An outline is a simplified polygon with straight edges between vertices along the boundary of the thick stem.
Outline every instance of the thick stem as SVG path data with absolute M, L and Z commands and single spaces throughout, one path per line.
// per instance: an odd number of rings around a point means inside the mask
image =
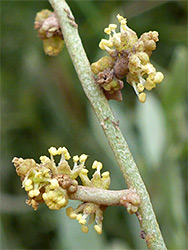
M 86 94 L 101 125 L 113 152 L 123 175 L 129 188 L 135 189 L 141 199 L 141 204 L 137 213 L 141 228 L 142 234 L 146 241 L 148 249 L 166 249 L 166 247 L 159 228 L 150 200 L 148 193 L 141 177 L 125 140 L 121 132 L 106 98 L 95 82 L 90 68 L 90 64 L 85 53 L 76 25 L 71 21 L 70 16 L 73 17 L 69 7 L 64 0 L 49 0 L 53 7 L 58 17 L 63 34 L 65 42 L 78 76 Z
M 73 194 L 69 195 L 69 198 L 73 200 L 79 200 L 85 202 L 90 202 L 101 205 L 110 206 L 114 206 L 121 205 L 121 201 L 120 203 L 122 197 L 126 197 L 130 196 L 135 195 L 135 191 L 134 194 L 133 194 L 133 190 L 129 189 L 123 190 L 108 190 L 96 188 L 88 187 L 79 185 L 77 191 Z M 130 199 L 127 199 L 127 202 L 130 202 Z M 133 200 L 134 202 L 134 198 L 133 196 Z

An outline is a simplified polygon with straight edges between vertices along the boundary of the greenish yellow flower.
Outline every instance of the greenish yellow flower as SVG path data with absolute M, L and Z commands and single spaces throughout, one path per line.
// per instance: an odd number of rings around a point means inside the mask
M 81 204 L 75 209 L 71 208 L 73 207 L 68 207 L 66 210 L 67 216 L 72 219 L 76 219 L 81 225 L 81 230 L 86 234 L 89 230 L 89 225 L 95 222 L 94 228 L 95 230 L 98 234 L 102 234 L 102 230 L 103 212 L 105 208 L 104 206 L 99 205 L 89 202 L 85 202 Z M 109 189 L 110 183 L 110 175 L 108 171 L 104 172 L 101 176 L 101 170 L 103 166 L 101 162 L 97 161 L 94 161 L 91 168 L 96 170 L 93 176 L 90 180 L 87 174 L 88 174 L 88 170 L 84 168 L 83 168 L 79 174 L 79 175 L 84 186 L 93 187 L 104 189 Z
M 92 179 L 90 180 L 87 174 L 88 174 L 88 170 L 86 169 L 82 169 L 82 170 L 79 174 L 80 177 L 83 185 L 85 186 L 92 187 L 100 188 L 105 189 L 109 189 L 111 178 L 110 180 L 110 175 L 108 171 L 104 172 L 101 177 L 101 173 L 100 172 L 103 166 L 101 162 L 95 161 L 94 160 L 92 167 L 92 169 L 96 169 L 95 173 L 93 175 Z
M 111 69 L 112 68 L 114 64 L 115 58 L 113 58 L 110 56 L 105 56 L 101 58 L 96 62 L 91 64 L 91 68 L 92 72 L 96 75 L 100 72 L 101 72 L 107 68 Z
M 67 216 L 71 219 L 75 219 L 81 224 L 81 228 L 82 232 L 86 233 L 89 231 L 89 227 L 88 226 L 93 223 L 95 222 L 96 223 L 94 226 L 95 231 L 99 234 L 102 234 L 102 228 L 103 214 L 103 210 L 101 206 L 93 203 L 86 202 L 88 203 L 83 203 L 79 205 L 76 209 L 71 208 L 73 207 L 68 207 L 66 210 L 66 212 Z M 88 219 L 88 223 L 87 223 L 87 219 Z M 89 224 L 87 225 L 85 224 Z
M 47 190 L 44 192 L 42 196 L 46 204 L 50 209 L 57 210 L 61 209 L 62 207 L 66 207 L 68 203 L 69 200 L 68 197 L 66 190 L 65 190 L 61 188 L 57 188 L 54 190 Z
M 146 93 L 142 91 L 146 90 L 149 91 L 156 87 L 156 84 L 161 83 L 164 77 L 161 72 L 157 72 L 154 66 L 150 63 L 150 58 L 152 51 L 156 49 L 156 43 L 158 40 L 158 31 L 150 31 L 143 34 L 138 38 L 136 33 L 131 29 L 127 25 L 127 19 L 118 14 L 117 18 L 120 24 L 120 28 L 119 32 L 116 32 L 117 24 L 111 24 L 103 30 L 109 37 L 109 39 L 102 39 L 99 44 L 99 46 L 102 50 L 106 50 L 110 56 L 103 57 L 96 62 L 91 65 L 91 70 L 96 76 L 97 74 L 96 81 L 100 86 L 103 90 L 105 95 L 106 95 L 107 99 L 114 99 L 121 102 L 122 98 L 120 92 L 123 87 L 123 81 L 122 83 L 118 80 L 126 77 L 126 81 L 132 86 L 140 102 L 144 103 L 146 100 Z
M 56 36 L 55 37 L 51 37 L 49 38 L 43 39 L 43 47 L 46 54 L 50 56 L 55 56 L 59 54 L 63 48 L 64 46 L 64 42 L 60 37 Z
M 76 179 L 81 171 L 85 166 L 85 162 L 87 158 L 87 155 L 83 154 L 79 157 L 77 155 L 73 157 L 73 168 L 71 168 L 68 162 L 71 157 L 68 151 L 65 147 L 60 147 L 57 149 L 54 147 L 49 148 L 50 158 L 46 156 L 41 156 L 40 159 L 41 163 L 39 164 L 32 159 L 13 158 L 13 162 L 16 168 L 16 172 L 20 177 L 22 182 L 22 186 L 28 194 L 29 200 L 27 204 L 32 206 L 36 210 L 39 203 L 45 202 L 48 207 L 56 210 L 66 206 L 68 203 L 68 195 L 77 191 L 78 182 L 74 179 Z M 60 155 L 60 160 L 57 165 L 54 158 L 56 155 Z
M 38 12 L 35 19 L 35 24 L 34 28 L 38 30 L 38 34 L 39 36 L 43 41 L 43 47 L 46 54 L 50 56 L 55 56 L 59 54 L 63 48 L 64 46 L 63 36 L 62 33 L 58 19 L 55 13 L 48 10 L 43 10 L 39 12 Z

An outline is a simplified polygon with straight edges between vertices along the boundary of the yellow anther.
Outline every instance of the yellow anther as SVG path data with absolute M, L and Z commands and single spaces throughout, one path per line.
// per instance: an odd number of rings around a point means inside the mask
M 120 22 L 125 18 L 119 14 L 116 16 L 119 22 Z
M 64 147 L 60 149 L 62 154 L 66 154 L 68 151 L 66 147 Z
M 164 75 L 160 72 L 156 72 L 156 74 L 154 78 L 154 82 L 157 84 L 161 82 L 162 82 L 163 78 L 164 80 Z
M 44 192 L 42 196 L 45 201 L 47 198 L 47 194 L 45 193 Z
M 65 198 L 62 198 L 57 204 L 61 207 L 63 207 L 67 205 L 67 202 Z
M 99 225 L 95 225 L 94 227 L 95 231 L 99 234 L 102 234 L 102 229 Z
M 111 31 L 109 28 L 105 28 L 104 31 L 106 34 L 110 35 Z
M 78 214 L 76 218 L 78 221 L 82 220 L 82 215 L 80 214 Z
M 61 147 L 59 147 L 57 151 L 57 154 L 60 155 L 63 153 L 64 153 L 64 149 Z
M 138 97 L 140 102 L 143 103 L 146 101 L 146 94 L 145 93 L 141 93 L 141 95 L 140 93 Z
M 102 39 L 99 44 L 99 48 L 103 50 L 105 50 L 107 45 L 107 40 L 106 39 Z
M 110 174 L 109 171 L 105 171 L 107 172 L 102 173 L 102 177 L 105 179 L 109 178 Z
M 34 190 L 30 190 L 28 194 L 29 194 L 30 197 L 38 196 L 40 194 L 39 190 L 35 189 Z
M 145 89 L 149 91 L 156 87 L 156 84 L 153 82 L 149 80 L 147 80 L 147 81 L 144 86 L 145 86 Z
M 74 211 L 72 207 L 68 207 L 67 209 L 66 207 L 66 213 L 69 218 L 70 216 L 70 214 L 74 212 L 72 211 Z
M 68 151 L 66 151 L 68 152 L 64 154 L 65 159 L 68 160 L 71 158 L 71 157 Z
M 54 147 L 50 147 L 48 150 L 50 154 L 54 156 L 58 154 L 58 152 L 56 148 Z
M 82 169 L 81 172 L 83 175 L 87 175 L 88 172 L 90 172 L 86 169 Z
M 107 49 L 105 48 L 108 47 L 112 47 L 113 45 L 114 44 L 110 41 L 105 39 L 102 39 L 99 44 L 99 47 L 103 50 Z
M 79 158 L 77 154 L 76 156 L 73 156 L 73 162 L 78 162 Z
M 117 27 L 117 25 L 115 24 L 109 24 L 109 29 L 111 30 L 115 30 Z
M 137 88 L 138 92 L 142 92 L 144 90 L 144 86 L 143 85 L 139 83 L 137 86 Z
M 40 156 L 40 158 L 39 158 L 42 163 L 44 164 L 50 162 L 50 159 L 46 156 Z
M 88 157 L 88 155 L 82 154 L 79 159 L 80 163 L 81 163 L 85 162 Z
M 103 166 L 101 162 L 95 161 L 94 160 L 92 167 L 92 169 L 98 169 L 99 168 L 101 170 Z
M 65 147 L 59 147 L 57 151 L 57 154 L 60 154 L 58 155 L 63 154 L 66 160 L 69 160 L 71 157 L 68 151 Z
M 142 69 L 146 72 L 144 73 L 151 74 L 156 72 L 156 71 L 155 67 L 149 62 L 147 64 L 142 67 Z
M 55 189 L 59 187 L 59 183 L 58 183 L 57 179 L 54 179 L 50 180 L 51 185 L 50 183 L 50 189 Z
M 29 191 L 33 189 L 33 185 L 29 185 L 31 186 L 25 186 L 25 191 Z
M 84 225 L 81 226 L 81 231 L 85 233 L 88 233 L 89 229 L 88 226 Z
M 69 218 L 72 219 L 77 219 L 77 214 L 73 212 L 71 214 L 70 212 Z
M 25 188 L 27 186 L 30 186 L 32 183 L 31 179 L 27 179 L 24 184 Z
M 79 220 L 79 223 L 83 225 L 86 224 L 87 220 L 86 222 L 86 219 L 83 219 Z
M 147 53 L 145 52 L 141 52 L 137 53 L 138 58 L 140 59 L 143 64 L 145 64 L 149 62 L 149 57 Z

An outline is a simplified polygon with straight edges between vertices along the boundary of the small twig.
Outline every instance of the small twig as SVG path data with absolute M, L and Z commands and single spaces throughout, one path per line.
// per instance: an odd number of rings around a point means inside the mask
M 138 196 L 135 192 L 135 191 L 131 189 L 121 190 L 108 190 L 96 188 L 88 187 L 83 186 L 79 185 L 77 190 L 76 193 L 70 195 L 69 198 L 73 200 L 79 200 L 85 202 L 91 202 L 100 205 L 110 206 L 114 206 L 123 205 L 121 202 L 121 198 L 124 197 L 125 197 L 127 202 L 133 205 L 139 206 L 138 205 L 140 204 L 140 200 Z

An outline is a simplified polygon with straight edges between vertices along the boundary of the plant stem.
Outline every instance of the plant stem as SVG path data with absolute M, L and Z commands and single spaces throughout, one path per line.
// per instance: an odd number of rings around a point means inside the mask
M 141 203 L 137 213 L 142 232 L 142 236 L 146 241 L 148 249 L 166 249 L 166 247 L 157 222 L 148 193 L 132 156 L 125 140 L 121 132 L 107 100 L 103 93 L 95 82 L 93 75 L 90 68 L 90 64 L 88 60 L 78 33 L 77 27 L 70 20 L 69 16 L 73 17 L 69 7 L 64 0 L 49 0 L 56 13 L 60 23 L 65 42 L 78 76 L 86 94 L 99 121 L 110 145 L 126 182 L 128 187 L 134 189 L 140 197 Z
M 90 187 L 83 186 L 79 185 L 77 191 L 73 194 L 69 195 L 69 198 L 73 200 L 79 200 L 85 202 L 90 202 L 101 205 L 110 206 L 114 206 L 121 205 L 120 201 L 123 196 L 125 197 L 135 195 L 135 191 L 134 193 L 133 190 L 129 189 L 123 190 L 108 190 Z M 129 199 L 128 198 L 127 202 L 130 203 Z M 134 198 L 133 196 L 133 200 L 134 202 Z

